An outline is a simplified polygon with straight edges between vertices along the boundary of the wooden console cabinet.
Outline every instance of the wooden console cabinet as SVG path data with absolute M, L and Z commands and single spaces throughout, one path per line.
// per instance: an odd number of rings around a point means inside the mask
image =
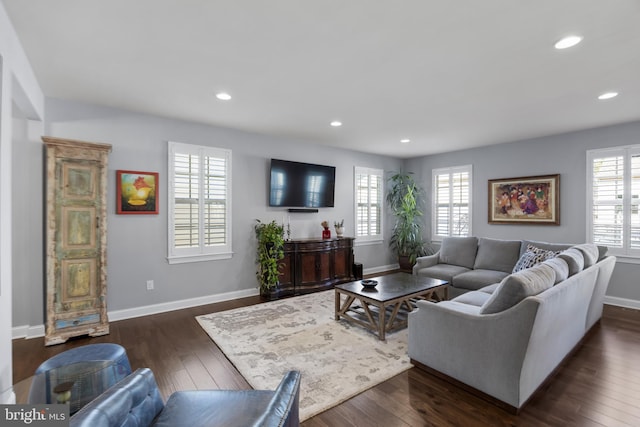
M 279 286 L 265 296 L 273 298 L 305 294 L 323 290 L 332 289 L 334 285 L 354 280 L 353 275 L 353 246 L 354 238 L 342 237 L 343 238 L 290 240 L 285 242 Z
M 46 322 L 45 345 L 64 343 L 68 338 L 80 335 L 100 336 L 109 333 L 106 303 L 106 240 L 107 236 L 106 217 L 107 159 L 112 145 L 99 144 L 48 137 L 42 137 L 46 150 L 46 185 L 47 189 L 46 224 Z

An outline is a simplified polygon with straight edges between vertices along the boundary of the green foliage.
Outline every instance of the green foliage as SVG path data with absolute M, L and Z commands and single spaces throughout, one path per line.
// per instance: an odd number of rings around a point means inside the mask
M 283 238 L 284 227 L 273 221 L 269 223 L 263 223 L 257 219 L 254 227 L 257 240 L 257 269 L 256 276 L 260 285 L 260 290 L 268 290 L 276 286 L 279 280 L 281 261 L 284 256 L 284 236 Z
M 421 207 L 424 198 L 422 189 L 416 183 L 411 173 L 404 173 L 400 172 L 393 175 L 389 178 L 389 188 L 386 199 L 389 207 L 396 219 L 389 245 L 396 252 L 398 256 L 407 256 L 412 264 L 415 263 L 417 257 L 426 254 L 428 250 L 426 245 L 423 241 L 422 234 L 422 218 L 423 214 Z

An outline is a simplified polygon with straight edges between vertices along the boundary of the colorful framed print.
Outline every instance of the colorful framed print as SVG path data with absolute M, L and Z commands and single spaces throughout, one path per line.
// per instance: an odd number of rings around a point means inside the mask
M 117 214 L 158 214 L 158 194 L 159 174 L 154 172 L 145 172 L 121 170 L 116 170 Z
M 560 225 L 560 215 L 559 192 L 560 174 L 550 175 L 513 178 L 493 179 L 488 181 L 488 223 L 493 224 L 527 224 Z

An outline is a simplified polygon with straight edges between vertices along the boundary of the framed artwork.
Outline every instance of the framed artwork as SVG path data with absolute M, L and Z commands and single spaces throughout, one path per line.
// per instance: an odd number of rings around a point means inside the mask
M 560 225 L 559 187 L 560 174 L 512 178 L 494 179 L 488 181 L 488 222 L 492 224 L 527 224 Z
M 117 214 L 158 214 L 158 194 L 159 174 L 155 172 L 142 172 L 138 171 L 116 170 Z

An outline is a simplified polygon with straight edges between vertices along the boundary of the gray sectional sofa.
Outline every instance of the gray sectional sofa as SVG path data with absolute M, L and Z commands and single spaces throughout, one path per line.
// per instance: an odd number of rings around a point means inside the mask
M 566 245 L 527 241 L 504 241 L 480 238 L 451 238 L 444 241 L 437 255 L 421 258 L 414 268 L 414 274 L 451 280 L 454 298 L 440 303 L 421 301 L 409 316 L 409 356 L 414 364 L 439 376 L 463 385 L 495 403 L 516 413 L 580 342 L 588 331 L 601 317 L 605 293 L 615 265 L 615 257 L 606 255 L 606 249 L 592 244 Z

